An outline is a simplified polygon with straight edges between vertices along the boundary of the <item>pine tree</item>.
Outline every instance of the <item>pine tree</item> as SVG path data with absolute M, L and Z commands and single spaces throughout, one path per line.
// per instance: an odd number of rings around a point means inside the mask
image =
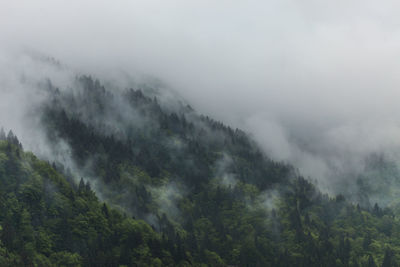
M 0 140 L 4 140 L 2 141 L 6 140 L 6 136 L 3 126 L 0 130 Z
M 369 255 L 367 265 L 367 267 L 377 267 L 374 260 L 372 255 Z
M 393 254 L 392 250 L 389 248 L 387 248 L 385 252 L 385 255 L 383 260 L 382 267 L 391 267 L 393 266 L 392 262 Z

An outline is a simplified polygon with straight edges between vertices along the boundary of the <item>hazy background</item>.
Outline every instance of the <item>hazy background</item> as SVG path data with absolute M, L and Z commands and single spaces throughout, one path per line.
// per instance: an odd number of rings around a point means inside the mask
M 1 89 L 0 124 L 13 128 L 22 139 L 32 135 L 21 122 L 32 102 L 40 101 L 40 96 L 26 94 L 39 78 L 56 75 L 58 71 L 39 65 L 20 55 L 20 51 L 36 51 L 54 57 L 76 71 L 94 74 L 105 79 L 114 79 L 123 72 L 134 75 L 148 74 L 160 78 L 186 98 L 198 111 L 251 133 L 267 153 L 275 159 L 291 162 L 306 176 L 311 175 L 325 190 L 333 190 L 339 181 L 336 174 L 355 173 L 364 167 L 364 157 L 374 152 L 384 152 L 396 160 L 400 146 L 400 19 L 398 12 L 400 5 L 397 1 L 344 1 L 293 0 L 245 1 L 224 0 L 180 1 L 88 1 L 63 1 L 59 0 L 15 1 L 1 0 L 0 5 L 0 83 Z M 64 72 L 57 78 L 61 84 L 69 74 Z M 21 76 L 31 78 L 31 82 L 20 84 Z

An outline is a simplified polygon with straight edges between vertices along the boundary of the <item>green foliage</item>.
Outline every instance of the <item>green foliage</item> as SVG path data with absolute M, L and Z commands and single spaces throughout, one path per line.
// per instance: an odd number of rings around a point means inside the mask
M 48 163 L 39 160 L 30 153 L 24 153 L 18 145 L 1 143 L 0 154 L 5 153 L 7 158 L 0 164 L 0 170 L 8 161 L 15 167 L 0 174 L 0 186 L 2 194 L 0 196 L 0 266 L 118 266 L 122 264 L 145 266 L 175 265 L 175 261 L 166 245 L 162 243 L 160 235 L 144 222 L 128 218 L 99 201 L 87 183 L 81 188 L 67 182 L 65 178 L 51 167 Z M 18 179 L 11 175 L 18 172 Z
M 397 175 L 394 166 L 382 164 L 359 177 L 357 197 L 359 205 L 345 195 L 330 196 L 322 194 L 307 180 L 298 176 L 291 166 L 274 162 L 264 155 L 244 132 L 235 130 L 209 118 L 196 114 L 188 105 L 178 104 L 174 109 L 160 105 L 156 97 L 147 96 L 141 89 L 110 92 L 96 80 L 85 76 L 77 79 L 76 86 L 79 93 L 58 90 L 49 84 L 50 100 L 43 108 L 43 123 L 56 151 L 62 141 L 71 148 L 72 158 L 83 177 L 76 180 L 68 169 L 57 162 L 52 165 L 38 159 L 31 153 L 25 153 L 15 134 L 0 132 L 0 266 L 278 266 L 397 266 L 400 262 L 400 223 L 395 210 L 370 205 L 368 195 L 381 191 L 396 194 L 387 186 L 374 183 L 374 177 Z M 100 202 L 92 188 L 95 188 L 104 202 Z M 379 157 L 370 164 L 380 161 Z

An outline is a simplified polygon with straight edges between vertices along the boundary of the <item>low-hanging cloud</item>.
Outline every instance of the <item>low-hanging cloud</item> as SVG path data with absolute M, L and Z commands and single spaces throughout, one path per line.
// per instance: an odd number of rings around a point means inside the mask
M 76 70 L 114 80 L 117 73 L 148 74 L 159 78 L 177 91 L 200 111 L 251 133 L 265 151 L 275 159 L 293 163 L 303 173 L 312 177 L 334 191 L 336 181 L 331 179 L 335 172 L 352 173 L 362 169 L 365 155 L 383 151 L 395 156 L 400 149 L 400 89 L 400 19 L 396 13 L 400 5 L 395 1 L 335 1 L 327 4 L 316 0 L 296 1 L 292 0 L 246 1 L 152 1 L 53 1 L 47 0 L 27 1 L 1 1 L 0 6 L 0 30 L 2 54 L 9 56 L 28 49 L 52 56 Z M 10 103 L 27 104 L 26 97 L 2 91 L 2 99 L 11 99 L 1 102 L 2 120 L 20 113 L 19 106 Z M 29 68 L 30 64 L 15 65 L 12 60 L 2 60 L 2 76 L 0 84 L 4 90 L 14 68 Z M 10 127 L 18 129 L 18 124 L 9 123 Z M 43 70 L 35 68 L 37 74 Z

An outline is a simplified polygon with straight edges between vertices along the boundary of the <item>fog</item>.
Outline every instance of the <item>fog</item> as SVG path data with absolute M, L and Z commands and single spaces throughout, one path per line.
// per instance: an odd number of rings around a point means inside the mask
M 316 0 L 222 1 L 70 1 L 52 0 L 24 1 L 0 1 L 1 77 L 0 124 L 15 130 L 19 136 L 29 135 L 21 122 L 32 102 L 40 101 L 40 96 L 26 94 L 36 81 L 20 84 L 21 73 L 29 72 L 32 79 L 56 75 L 57 71 L 47 70 L 41 64 L 33 66 L 20 55 L 21 51 L 33 51 L 53 57 L 77 72 L 93 74 L 104 79 L 116 79 L 123 76 L 149 75 L 159 79 L 178 92 L 198 111 L 251 133 L 268 155 L 275 159 L 292 163 L 305 175 L 317 181 L 327 191 L 335 190 L 338 182 L 336 174 L 351 174 L 362 170 L 365 157 L 372 153 L 385 153 L 397 161 L 397 155 L 400 150 L 400 89 L 400 19 L 396 12 L 400 6 L 396 1 L 336 1 L 325 3 Z M 62 76 L 57 80 L 62 83 Z

